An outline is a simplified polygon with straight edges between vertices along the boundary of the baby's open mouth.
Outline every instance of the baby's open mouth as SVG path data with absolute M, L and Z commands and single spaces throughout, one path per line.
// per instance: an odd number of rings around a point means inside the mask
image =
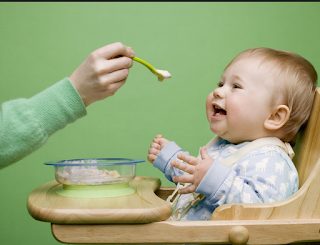
M 214 116 L 222 115 L 226 115 L 227 113 L 226 111 L 217 105 L 213 105 L 213 112 Z

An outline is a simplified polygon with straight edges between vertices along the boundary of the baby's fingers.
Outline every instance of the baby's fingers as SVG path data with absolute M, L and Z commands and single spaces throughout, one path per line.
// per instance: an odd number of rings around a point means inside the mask
M 153 142 L 159 144 L 160 145 L 161 138 L 155 138 L 154 137 Z
M 148 154 L 147 158 L 149 162 L 153 164 L 157 156 L 158 155 L 152 154 Z
M 187 194 L 195 192 L 196 188 L 194 185 L 191 185 L 187 187 L 179 190 L 178 193 L 181 194 Z
M 185 174 L 187 175 L 183 175 L 175 176 L 171 179 L 175 182 L 188 183 L 193 183 L 193 179 L 194 179 L 193 175 Z
M 186 163 L 181 162 L 175 160 L 171 161 L 170 165 L 181 170 L 188 173 L 193 174 L 195 169 L 195 167 Z
M 211 158 L 207 151 L 206 146 L 202 146 L 204 147 L 201 147 L 200 152 L 202 160 L 203 159 Z
M 195 157 L 188 155 L 183 154 L 179 154 L 178 153 L 177 158 L 190 164 L 195 166 L 196 165 L 200 163 L 201 161 L 201 160 Z
M 159 143 L 162 138 L 162 135 L 159 134 L 157 135 L 156 136 L 153 140 L 153 142 Z
M 158 150 L 154 148 L 149 148 L 148 153 L 151 154 L 158 155 L 159 154 L 159 150 Z
M 160 150 L 160 145 L 157 143 L 153 142 L 152 144 L 151 142 L 150 148 L 154 148 Z

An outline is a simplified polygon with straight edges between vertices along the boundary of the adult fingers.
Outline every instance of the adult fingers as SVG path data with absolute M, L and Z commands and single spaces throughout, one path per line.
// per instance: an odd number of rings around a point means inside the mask
M 127 57 L 123 57 L 125 56 L 109 60 L 100 60 L 97 62 L 96 63 L 94 69 L 96 73 L 96 74 L 101 75 L 108 73 L 111 73 L 118 70 L 126 69 L 131 68 L 133 64 L 133 60 Z
M 170 162 L 171 166 L 172 166 L 181 170 L 188 173 L 193 174 L 195 170 L 195 166 L 191 165 L 181 162 L 174 160 Z
M 100 76 L 100 79 L 102 86 L 107 86 L 107 85 L 119 82 L 123 82 L 121 81 L 126 80 L 129 74 L 129 69 L 121 69 L 123 70 L 118 70 L 111 73 L 105 74 Z
M 104 99 L 110 96 L 113 96 L 118 90 L 121 86 L 123 86 L 126 81 L 126 79 L 122 79 L 124 80 L 117 81 L 113 83 L 110 84 L 106 83 L 103 84 L 103 89 L 101 89 L 101 92 L 97 94 L 97 98 L 102 99 Z
M 94 56 L 98 55 L 97 56 L 103 57 L 106 59 L 110 59 L 120 55 L 126 56 L 130 58 L 134 57 L 135 54 L 132 48 L 126 46 L 120 42 L 115 42 L 117 43 L 110 44 L 100 48 L 92 52 L 93 57 Z
M 182 154 L 178 154 L 177 157 L 181 160 L 186 162 L 192 165 L 196 165 L 200 163 L 201 161 L 201 160 L 195 157 L 188 155 Z

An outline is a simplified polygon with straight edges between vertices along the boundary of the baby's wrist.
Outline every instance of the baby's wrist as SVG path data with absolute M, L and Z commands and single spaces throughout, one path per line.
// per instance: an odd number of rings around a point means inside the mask
M 166 144 L 161 146 L 160 149 L 161 150 L 162 150 L 171 142 L 169 142 Z
M 171 141 L 164 139 L 163 139 L 161 143 L 160 141 L 160 150 L 164 149 L 167 145 L 171 143 L 173 141 Z

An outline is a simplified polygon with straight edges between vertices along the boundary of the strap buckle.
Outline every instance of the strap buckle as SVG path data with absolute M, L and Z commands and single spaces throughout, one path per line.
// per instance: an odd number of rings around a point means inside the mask
M 184 217 L 186 213 L 190 210 L 190 208 L 196 205 L 202 200 L 206 197 L 202 194 L 193 192 L 189 196 L 184 202 L 184 203 L 177 208 L 169 219 L 169 220 L 173 220 L 178 221 L 183 217 Z M 176 188 L 172 194 L 167 198 L 167 202 L 169 202 L 172 206 L 172 207 L 176 205 L 178 200 L 181 195 L 177 194 L 179 190 L 184 188 L 190 185 L 190 183 L 180 183 L 179 181 Z M 181 213 L 181 209 L 184 208 L 185 206 L 185 208 Z
M 293 159 L 293 158 L 295 155 L 295 154 L 290 144 L 286 142 L 284 142 L 285 145 L 287 149 L 287 152 L 290 158 Z
M 178 192 L 179 190 L 184 188 L 190 185 L 190 183 L 181 183 L 179 181 L 176 187 L 176 188 L 173 193 L 169 196 L 168 197 L 166 201 L 170 203 L 172 207 L 174 207 L 178 201 L 179 197 L 181 196 Z

